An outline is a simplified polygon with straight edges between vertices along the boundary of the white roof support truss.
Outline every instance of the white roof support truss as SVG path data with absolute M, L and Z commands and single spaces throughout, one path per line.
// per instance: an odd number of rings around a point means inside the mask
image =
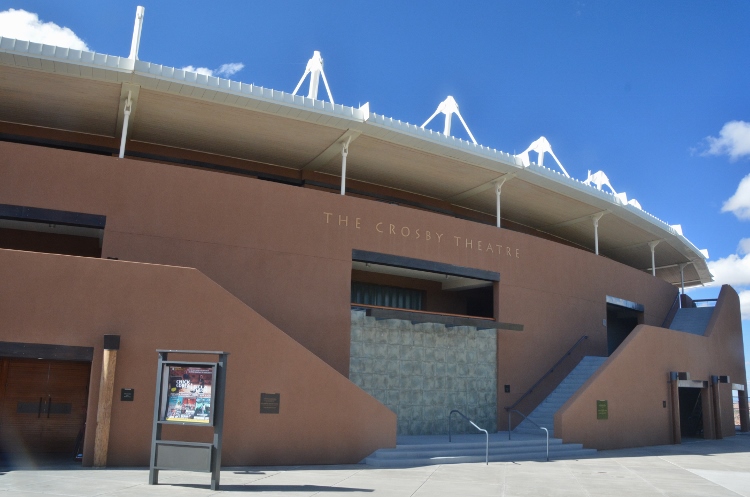
M 315 51 L 312 57 L 308 62 L 304 73 L 298 84 L 291 95 L 296 95 L 308 74 L 310 75 L 310 81 L 308 94 L 308 98 L 318 100 L 318 91 L 320 78 L 322 77 L 328 96 L 330 103 L 335 104 L 323 68 L 323 60 L 319 51 Z
M 550 144 L 546 138 L 543 136 L 531 143 L 531 144 L 525 151 L 517 155 L 521 160 L 523 166 L 527 168 L 530 164 L 529 152 L 536 152 L 538 155 L 538 165 L 543 167 L 544 161 L 544 154 L 549 153 L 556 162 L 566 177 L 570 177 L 566 170 L 553 152 Z
M 445 114 L 445 122 L 443 134 L 446 136 L 451 136 L 451 122 L 453 113 L 457 115 L 475 146 L 477 142 L 460 113 L 458 106 L 455 100 L 452 96 L 448 96 L 444 101 L 440 103 L 433 115 L 420 127 L 423 128 L 440 113 Z

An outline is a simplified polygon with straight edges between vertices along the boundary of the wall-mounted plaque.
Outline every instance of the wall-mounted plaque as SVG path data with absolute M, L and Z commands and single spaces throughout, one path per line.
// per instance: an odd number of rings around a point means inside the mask
M 260 406 L 260 414 L 278 414 L 280 407 L 280 394 L 278 393 L 275 394 L 261 393 Z
M 121 401 L 134 401 L 134 389 L 130 388 L 122 388 L 121 391 Z
M 597 420 L 608 420 L 608 400 L 596 400 L 597 416 Z

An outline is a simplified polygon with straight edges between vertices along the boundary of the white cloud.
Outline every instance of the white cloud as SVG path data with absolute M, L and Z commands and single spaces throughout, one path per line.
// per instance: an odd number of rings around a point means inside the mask
M 214 72 L 213 70 L 203 67 L 199 67 L 197 68 L 191 65 L 182 68 L 182 70 L 192 72 L 194 72 L 198 74 L 203 74 L 209 76 L 213 76 Z
M 744 254 L 742 255 L 750 254 L 750 238 L 745 238 L 741 239 L 738 245 L 738 249 L 737 250 L 739 254 Z
M 750 156 L 750 123 L 742 121 L 731 121 L 724 124 L 720 132 L 720 137 L 706 137 L 710 148 L 703 154 L 708 155 L 728 155 L 732 162 L 743 156 Z
M 19 9 L 11 9 L 0 12 L 0 36 L 50 45 L 73 48 L 79 50 L 90 50 L 85 42 L 70 29 L 66 27 L 61 27 L 52 22 L 43 22 L 39 20 L 38 14 Z
M 750 220 L 750 174 L 742 179 L 739 184 L 737 190 L 734 195 L 725 202 L 722 207 L 722 212 L 733 212 L 737 218 L 741 220 Z
M 746 254 L 742 256 L 736 254 L 732 254 L 727 257 L 708 262 L 708 268 L 715 277 L 715 281 L 712 286 L 727 284 L 735 286 L 743 286 L 750 285 L 750 254 Z
M 244 63 L 226 63 L 228 64 L 223 64 L 217 69 L 211 69 L 204 67 L 199 67 L 197 68 L 191 65 L 183 67 L 182 70 L 193 72 L 210 76 L 230 77 L 244 68 Z
M 227 64 L 223 64 L 216 70 L 216 74 L 221 75 L 227 77 L 231 76 L 238 72 L 244 68 L 244 63 L 229 63 Z
M 739 292 L 740 303 L 741 309 L 741 318 L 744 322 L 744 320 L 750 320 L 750 290 L 744 290 Z

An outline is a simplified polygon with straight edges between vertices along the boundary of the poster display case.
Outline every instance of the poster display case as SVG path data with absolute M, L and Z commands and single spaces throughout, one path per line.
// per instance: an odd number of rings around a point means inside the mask
M 149 476 L 149 484 L 158 485 L 160 470 L 174 470 L 204 472 L 211 473 L 210 489 L 219 491 L 220 479 L 223 419 L 228 351 L 167 350 L 158 349 L 158 357 Z M 165 439 L 162 428 L 166 425 L 180 425 L 207 428 L 213 431 L 212 443 Z M 169 355 L 218 355 L 218 362 L 199 362 L 180 360 L 170 360 Z
M 163 370 L 163 390 L 161 398 L 160 421 L 168 423 L 214 426 L 214 421 L 213 415 L 215 402 L 215 391 L 217 363 L 208 363 L 177 361 L 166 361 L 162 364 Z

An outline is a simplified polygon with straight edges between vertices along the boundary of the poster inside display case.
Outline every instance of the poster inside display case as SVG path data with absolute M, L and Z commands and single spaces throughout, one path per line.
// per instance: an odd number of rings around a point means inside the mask
M 189 423 L 213 425 L 213 406 L 216 364 L 208 363 L 164 363 L 164 376 L 167 380 L 165 384 L 166 391 L 162 399 L 162 421 L 181 423 Z

